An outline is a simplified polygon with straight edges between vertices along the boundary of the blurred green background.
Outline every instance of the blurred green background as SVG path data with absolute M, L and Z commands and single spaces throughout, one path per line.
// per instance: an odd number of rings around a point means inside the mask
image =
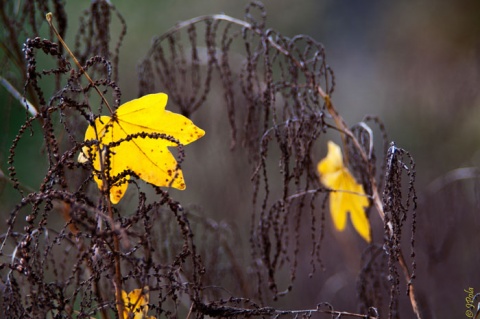
M 309 0 L 297 1 L 277 0 L 264 2 L 267 12 L 267 27 L 275 29 L 285 36 L 308 34 L 325 45 L 328 63 L 335 73 L 336 87 L 332 100 L 349 125 L 361 121 L 364 115 L 375 114 L 384 121 L 390 140 L 410 152 L 415 159 L 419 200 L 417 238 L 417 289 L 426 313 L 425 318 L 465 317 L 465 289 L 471 288 L 480 293 L 480 185 L 472 176 L 446 175 L 454 169 L 467 167 L 479 168 L 480 158 L 480 1 L 408 1 Z M 241 151 L 237 149 L 223 157 L 223 161 L 212 162 L 210 154 L 229 151 L 229 131 L 224 138 L 218 128 L 210 127 L 217 119 L 202 123 L 205 117 L 195 114 L 199 119 L 198 125 L 207 130 L 207 135 L 198 143 L 187 148 L 186 176 L 189 189 L 198 191 L 194 194 L 178 196 L 201 206 L 210 218 L 236 224 L 238 228 L 249 228 L 250 189 L 246 189 L 250 170 Z M 127 34 L 120 52 L 120 85 L 123 102 L 135 98 L 138 92 L 136 69 L 138 60 L 145 56 L 153 37 L 166 31 L 176 23 L 196 16 L 223 12 L 242 19 L 247 1 L 202 0 L 158 1 L 111 0 L 127 22 Z M 335 271 L 317 274 L 313 279 L 299 277 L 287 307 L 311 307 L 322 301 L 331 302 L 337 309 L 355 311 L 355 278 L 360 265 L 336 265 Z M 46 163 L 41 154 L 41 135 L 37 134 L 22 141 L 16 159 L 21 183 L 35 189 L 46 172 Z M 24 118 L 24 111 L 4 88 L 0 88 L 0 104 L 2 120 L 0 132 L 0 168 L 7 175 L 8 149 Z M 78 25 L 77 16 L 89 5 L 89 1 L 66 1 L 69 20 L 66 41 L 72 44 Z M 19 198 L 6 181 L 2 181 L 0 213 L 4 221 Z M 199 110 L 213 116 L 220 114 L 221 104 Z M 230 183 L 226 193 L 224 183 L 234 180 L 242 183 Z M 0 73 L 5 76 L 6 65 L 0 65 Z M 206 169 L 191 174 L 197 165 Z M 455 181 L 447 180 L 445 176 L 460 177 Z M 224 201 L 211 201 L 220 197 Z M 5 232 L 3 221 L 0 230 Z M 41 30 L 47 32 L 45 23 Z

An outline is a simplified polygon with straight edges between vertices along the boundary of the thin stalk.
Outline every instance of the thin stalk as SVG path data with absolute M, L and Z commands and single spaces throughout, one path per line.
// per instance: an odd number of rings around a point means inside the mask
M 74 62 L 79 69 L 80 71 L 87 79 L 94 88 L 101 98 L 109 110 L 111 114 L 114 114 L 113 110 L 104 96 L 91 78 L 88 74 L 83 68 L 78 61 L 73 53 L 60 35 L 55 26 L 53 25 L 52 20 L 53 14 L 50 12 L 46 14 L 46 19 L 49 25 L 55 34 L 62 45 L 68 53 L 72 58 Z
M 120 257 L 120 242 L 118 236 L 115 231 L 115 226 L 112 221 L 110 226 L 113 232 L 114 253 L 115 273 L 114 277 L 116 302 L 116 305 L 119 316 L 119 318 L 124 319 L 123 314 L 124 316 L 124 305 L 122 297 L 122 277 Z M 107 196 L 108 209 L 110 218 L 113 222 L 113 217 L 112 204 L 108 198 L 109 196 L 107 192 L 106 198 Z

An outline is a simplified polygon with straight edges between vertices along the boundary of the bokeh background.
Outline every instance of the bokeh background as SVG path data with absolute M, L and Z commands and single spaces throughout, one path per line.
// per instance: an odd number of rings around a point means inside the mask
M 268 15 L 267 26 L 285 35 L 308 34 L 325 45 L 328 63 L 335 73 L 336 87 L 332 101 L 350 126 L 369 114 L 376 115 L 383 120 L 391 140 L 411 153 L 415 160 L 417 176 L 416 186 L 419 198 L 417 236 L 417 287 L 426 318 L 462 318 L 466 314 L 464 289 L 473 288 L 476 293 L 480 292 L 480 184 L 479 180 L 480 144 L 480 1 L 412 1 L 305 0 L 299 1 L 276 0 L 264 2 Z M 251 189 L 249 183 L 250 166 L 240 148 L 230 152 L 227 124 L 214 124 L 226 120 L 221 104 L 214 104 L 199 111 L 197 124 L 208 132 L 205 138 L 187 149 L 185 168 L 190 194 L 176 194 L 181 201 L 197 205 L 210 219 L 234 225 L 236 229 L 248 229 L 242 235 L 248 236 Z M 242 19 L 247 1 L 200 0 L 160 1 L 112 1 L 128 23 L 127 35 L 120 52 L 120 85 L 124 102 L 138 95 L 136 66 L 139 59 L 145 56 L 153 36 L 161 34 L 180 21 L 204 14 L 224 13 Z M 351 233 L 336 250 L 343 251 L 334 263 L 328 263 L 329 251 L 324 254 L 326 270 L 317 272 L 313 278 L 299 276 L 294 290 L 284 303 L 286 307 L 314 307 L 318 302 L 328 301 L 340 310 L 355 311 L 355 279 L 360 267 L 358 259 L 346 256 L 351 253 L 358 257 L 364 247 L 359 247 Z M 46 163 L 41 154 L 41 135 L 36 134 L 21 141 L 16 159 L 19 179 L 24 186 L 37 188 L 46 170 Z M 4 88 L 0 88 L 0 169 L 8 175 L 8 149 L 24 118 L 24 111 Z M 89 5 L 87 1 L 68 1 L 66 5 L 69 21 L 66 40 L 72 44 L 78 25 L 76 16 Z M 19 198 L 4 178 L 1 182 L 0 215 L 4 221 Z M 248 257 L 248 237 L 237 253 Z M 0 65 L 0 73 L 6 78 L 6 65 Z M 47 33 L 47 25 L 43 24 L 42 30 Z M 325 155 L 320 150 L 318 159 Z M 0 230 L 5 231 L 3 221 Z M 325 239 L 333 241 L 333 235 Z

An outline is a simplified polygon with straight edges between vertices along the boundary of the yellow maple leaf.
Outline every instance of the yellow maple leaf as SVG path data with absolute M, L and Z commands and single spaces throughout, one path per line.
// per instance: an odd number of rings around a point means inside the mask
M 134 289 L 128 294 L 122 289 L 122 298 L 124 306 L 123 314 L 122 319 L 155 319 L 155 316 L 147 316 L 149 299 L 148 287 L 144 287 L 143 289 Z
M 328 141 L 328 152 L 326 157 L 319 162 L 317 168 L 320 175 L 320 179 L 323 185 L 335 191 L 330 194 L 330 211 L 335 226 L 337 230 L 341 231 L 345 229 L 348 212 L 350 213 L 350 217 L 353 225 L 356 230 L 367 242 L 371 242 L 370 227 L 365 211 L 369 204 L 362 185 L 359 184 L 344 165 L 340 147 L 331 141 Z
M 182 171 L 178 169 L 176 159 L 167 148 L 177 146 L 177 144 L 165 138 L 139 135 L 152 134 L 162 134 L 174 138 L 184 145 L 188 144 L 202 137 L 206 133 L 190 120 L 182 115 L 165 110 L 168 97 L 165 93 L 158 93 L 144 96 L 125 103 L 118 108 L 113 116 L 101 116 L 96 119 L 93 126 L 88 127 L 85 134 L 85 141 L 90 140 L 98 141 L 98 145 L 84 146 L 78 158 L 79 162 L 91 161 L 95 170 L 94 179 L 100 189 L 103 188 L 103 174 L 114 177 L 128 169 L 134 172 L 142 179 L 157 186 L 168 186 L 183 190 L 185 186 Z M 110 201 L 115 204 L 119 202 L 127 190 L 129 174 L 109 187 Z M 108 160 L 104 157 L 109 154 Z M 108 148 L 108 152 L 104 151 Z

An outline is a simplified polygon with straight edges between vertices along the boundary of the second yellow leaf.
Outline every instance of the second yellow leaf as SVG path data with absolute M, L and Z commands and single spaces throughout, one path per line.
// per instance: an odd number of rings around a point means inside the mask
M 318 163 L 317 169 L 320 175 L 320 179 L 323 185 L 334 191 L 330 193 L 330 211 L 336 229 L 340 231 L 344 230 L 346 226 L 347 216 L 350 212 L 350 217 L 353 225 L 356 230 L 367 242 L 371 242 L 370 227 L 368 219 L 364 210 L 369 207 L 369 203 L 362 185 L 357 182 L 348 169 L 344 166 L 342 153 L 340 147 L 331 141 L 328 141 L 328 153 L 326 157 Z

